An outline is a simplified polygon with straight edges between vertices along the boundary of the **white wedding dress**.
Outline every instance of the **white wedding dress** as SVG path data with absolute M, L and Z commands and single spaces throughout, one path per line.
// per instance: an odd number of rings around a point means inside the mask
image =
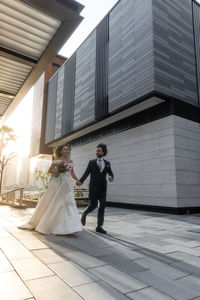
M 74 197 L 74 193 L 72 179 L 69 171 L 64 173 L 60 173 L 58 177 L 54 177 L 50 182 L 47 190 L 38 203 L 32 216 L 30 220 L 25 224 L 18 227 L 24 229 L 34 229 L 40 233 L 49 234 L 69 234 L 77 232 L 83 230 L 79 215 L 75 201 Z M 59 160 L 54 160 L 53 163 L 58 164 L 62 161 Z M 72 163 L 70 167 L 73 167 Z

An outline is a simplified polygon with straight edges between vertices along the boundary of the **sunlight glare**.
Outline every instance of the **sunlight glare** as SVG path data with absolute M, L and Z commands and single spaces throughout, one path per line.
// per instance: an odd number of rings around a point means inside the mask
M 30 143 L 31 135 L 30 137 L 32 122 L 32 114 L 33 92 L 33 87 L 27 94 L 17 107 L 10 116 L 6 122 L 5 125 L 11 127 L 14 131 L 14 132 L 17 137 L 15 142 L 11 141 L 8 145 L 5 150 L 5 155 L 6 153 L 15 152 L 17 155 L 22 156 L 29 156 L 30 150 Z

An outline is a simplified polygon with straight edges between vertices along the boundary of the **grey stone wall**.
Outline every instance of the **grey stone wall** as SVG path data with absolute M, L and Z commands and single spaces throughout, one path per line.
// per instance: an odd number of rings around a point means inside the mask
M 115 177 L 114 183 L 108 183 L 108 193 L 107 200 L 113 202 L 163 206 L 172 207 L 177 207 L 176 175 L 175 162 L 175 154 L 173 128 L 173 117 L 171 116 L 147 124 L 142 126 L 125 131 L 82 146 L 72 150 L 72 156 L 75 166 L 75 170 L 78 176 L 81 176 L 89 160 L 95 158 L 96 145 L 100 142 L 106 143 L 108 147 L 108 154 L 106 158 L 110 161 Z M 84 185 L 87 186 L 87 181 Z
M 174 116 L 174 130 L 175 146 L 176 168 L 178 207 L 196 206 L 200 206 L 200 126 L 198 123 L 178 117 Z
M 111 163 L 115 178 L 114 183 L 108 183 L 108 193 L 107 200 L 113 202 L 170 207 L 200 207 L 200 125 L 194 122 L 175 116 L 170 116 L 102 139 L 73 149 L 72 154 L 77 175 L 81 176 L 85 169 L 89 160 L 95 158 L 96 145 L 100 142 L 106 143 L 108 147 L 108 156 L 106 157 Z M 87 187 L 88 181 L 83 185 Z

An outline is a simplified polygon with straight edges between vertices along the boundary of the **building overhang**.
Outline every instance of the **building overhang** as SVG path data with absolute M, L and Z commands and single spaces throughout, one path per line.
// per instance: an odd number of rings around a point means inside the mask
M 9 116 L 26 94 L 39 78 L 45 69 L 53 59 L 60 49 L 83 19 L 79 14 L 83 8 L 81 4 L 72 0 L 23 0 L 1 0 L 0 7 L 0 125 L 1 127 Z

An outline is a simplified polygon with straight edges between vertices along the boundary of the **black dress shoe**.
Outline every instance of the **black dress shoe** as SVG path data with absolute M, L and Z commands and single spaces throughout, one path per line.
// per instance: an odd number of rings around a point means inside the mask
M 86 215 L 82 214 L 81 221 L 82 225 L 85 226 L 86 222 Z
M 97 228 L 96 226 L 96 232 L 103 233 L 101 234 L 106 234 L 107 233 L 102 227 L 98 226 Z

